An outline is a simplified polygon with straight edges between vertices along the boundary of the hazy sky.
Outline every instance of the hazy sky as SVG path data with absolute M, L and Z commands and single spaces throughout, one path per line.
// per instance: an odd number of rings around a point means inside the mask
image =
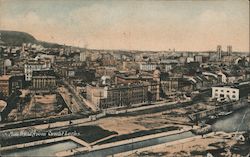
M 128 49 L 151 50 L 166 50 L 175 48 L 177 50 L 214 50 L 218 44 L 222 45 L 225 51 L 227 45 L 232 45 L 234 50 L 243 51 L 249 51 L 249 0 L 213 0 L 207 1 L 187 0 L 177 1 L 171 0 L 167 1 L 139 0 L 135 1 L 129 0 L 109 0 L 105 1 L 97 0 L 9 0 L 0 0 L 0 29 L 9 30 L 24 31 L 30 33 L 37 39 L 47 41 L 78 46 L 87 46 L 88 48 L 109 49 Z

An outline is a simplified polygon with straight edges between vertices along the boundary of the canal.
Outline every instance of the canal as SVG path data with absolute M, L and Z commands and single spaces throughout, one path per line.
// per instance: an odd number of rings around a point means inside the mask
M 186 132 L 180 134 L 167 136 L 148 140 L 134 143 L 105 149 L 100 150 L 87 153 L 88 154 L 82 154 L 77 156 L 92 157 L 105 156 L 114 154 L 131 150 L 150 146 L 173 141 L 190 137 L 195 136 L 190 132 Z M 250 130 L 250 107 L 244 109 L 242 109 L 235 112 L 229 115 L 219 119 L 214 123 L 212 125 L 213 130 L 216 131 L 234 132 L 235 131 L 245 131 Z M 76 143 L 69 141 L 66 142 L 53 144 L 28 148 L 18 150 L 14 150 L 10 152 L 6 152 L 6 153 L 1 155 L 8 156 L 53 156 L 53 154 L 60 151 L 67 150 L 78 147 Z
M 7 152 L 1 153 L 1 155 L 6 156 L 13 157 L 17 157 L 38 156 L 43 157 L 50 156 L 54 156 L 55 153 L 59 151 L 62 151 L 66 149 L 71 149 L 75 148 L 80 147 L 80 145 L 72 141 L 65 141 L 58 143 L 54 143 L 45 145 L 41 145 L 33 147 L 25 148 L 21 149 L 13 150 Z
M 190 132 L 184 132 L 184 133 L 167 136 L 153 139 L 151 139 L 139 142 L 123 145 L 110 148 L 99 150 L 87 153 L 88 154 L 82 154 L 76 156 L 80 157 L 101 157 L 110 155 L 119 153 L 136 149 L 146 147 L 155 145 L 164 143 L 173 141 L 190 137 L 195 136 Z

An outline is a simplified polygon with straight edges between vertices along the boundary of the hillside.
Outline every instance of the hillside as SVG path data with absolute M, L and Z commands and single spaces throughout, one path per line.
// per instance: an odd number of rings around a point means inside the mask
M 14 31 L 10 31 L 0 30 L 1 38 L 1 43 L 5 45 L 20 46 L 23 44 L 21 43 L 26 43 L 39 44 L 43 46 L 43 47 L 50 48 L 61 47 L 63 46 L 55 43 L 51 43 L 37 40 L 31 35 L 27 33 L 23 32 Z
M 1 40 L 4 44 L 8 45 L 21 46 L 23 42 L 24 43 L 37 43 L 37 41 L 33 36 L 29 34 L 24 32 L 10 31 L 4 31 L 0 30 L 1 36 Z

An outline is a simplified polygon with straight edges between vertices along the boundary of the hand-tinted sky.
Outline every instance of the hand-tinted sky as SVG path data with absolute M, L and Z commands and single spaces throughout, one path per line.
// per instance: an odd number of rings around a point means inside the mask
M 214 50 L 219 43 L 225 50 L 227 45 L 232 45 L 234 50 L 243 51 L 249 51 L 249 0 L 217 0 L 205 1 L 185 0 L 175 1 L 171 0 L 167 1 L 139 0 L 135 1 L 129 0 L 109 0 L 105 1 L 97 0 L 9 0 L 0 0 L 0 29 L 9 30 L 24 31 L 30 33 L 40 40 L 48 41 L 78 46 L 87 46 L 88 48 L 121 49 L 160 50 L 166 50 L 175 48 L 177 50 Z

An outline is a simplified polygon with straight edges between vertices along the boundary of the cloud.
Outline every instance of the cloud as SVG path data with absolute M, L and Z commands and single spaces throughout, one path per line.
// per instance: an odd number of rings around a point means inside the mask
M 208 6 L 200 2 L 183 4 L 179 2 L 165 1 L 160 1 L 156 2 L 152 1 L 102 1 L 99 3 L 94 2 L 88 5 L 75 6 L 59 13 L 58 11 L 64 8 L 57 8 L 56 12 L 51 12 L 51 16 L 47 16 L 53 9 L 46 9 L 48 5 L 39 11 L 31 9 L 22 8 L 19 14 L 13 14 L 6 9 L 4 11 L 0 11 L 0 15 L 7 15 L 0 17 L 0 29 L 20 30 L 30 33 L 38 39 L 48 41 L 83 46 L 87 44 L 92 48 L 124 49 L 165 50 L 172 48 L 184 50 L 202 50 L 215 49 L 217 44 L 225 45 L 230 44 L 235 48 L 241 50 L 248 50 L 249 41 L 248 36 L 249 23 L 244 14 L 247 9 L 243 7 L 241 3 L 237 3 L 232 6 L 230 3 L 224 2 L 208 3 L 207 1 Z M 234 6 L 240 8 L 238 11 Z M 65 7 L 61 2 L 60 6 Z M 228 9 L 235 9 L 230 11 Z

